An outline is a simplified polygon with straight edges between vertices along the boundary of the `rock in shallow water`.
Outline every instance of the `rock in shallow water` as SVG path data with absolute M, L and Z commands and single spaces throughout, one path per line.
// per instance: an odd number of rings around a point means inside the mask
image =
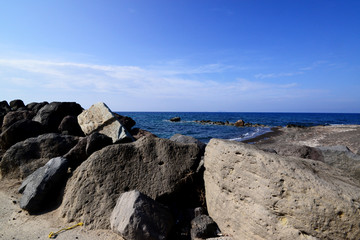
M 303 238 L 336 239 L 360 239 L 359 217 L 360 201 L 360 187 L 353 178 L 345 177 L 345 173 L 326 164 L 318 161 L 289 157 L 284 157 L 259 150 L 253 146 L 240 143 L 216 139 L 212 139 L 207 146 L 205 156 L 205 166 L 206 170 L 204 174 L 207 204 L 209 214 L 218 225 L 222 233 L 230 234 L 235 239 L 299 239 Z

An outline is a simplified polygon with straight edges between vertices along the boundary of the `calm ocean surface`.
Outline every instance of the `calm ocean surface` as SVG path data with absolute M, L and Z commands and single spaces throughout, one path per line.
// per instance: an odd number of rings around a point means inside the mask
M 136 127 L 147 130 L 162 138 L 168 138 L 177 133 L 192 136 L 206 143 L 212 138 L 216 138 L 229 139 L 239 141 L 244 140 L 269 132 L 271 127 L 278 126 L 285 126 L 289 124 L 294 124 L 306 126 L 342 124 L 360 124 L 360 114 L 315 113 L 237 113 L 199 112 L 118 112 L 119 114 L 133 118 L 136 122 Z M 204 125 L 193 122 L 196 120 L 224 121 L 235 122 L 240 119 L 255 124 L 262 124 L 269 127 L 248 127 L 240 128 L 232 126 Z M 173 117 L 181 117 L 181 122 L 172 122 L 168 121 Z

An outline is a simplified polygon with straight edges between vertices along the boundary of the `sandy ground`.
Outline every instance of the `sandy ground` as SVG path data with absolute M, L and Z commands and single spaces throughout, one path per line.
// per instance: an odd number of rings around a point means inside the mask
M 20 182 L 12 180 L 0 180 L 0 239 L 9 240 L 25 240 L 48 239 L 49 232 L 56 232 L 65 227 L 69 227 L 78 223 L 65 223 L 59 216 L 58 210 L 35 216 L 34 215 L 30 215 L 24 210 L 20 209 L 18 201 L 20 197 L 20 194 L 16 193 L 16 189 L 20 186 Z M 73 229 L 59 233 L 55 239 L 60 240 L 92 240 L 96 239 L 103 240 L 122 240 L 122 238 L 110 230 L 90 230 L 85 226 L 80 226 Z

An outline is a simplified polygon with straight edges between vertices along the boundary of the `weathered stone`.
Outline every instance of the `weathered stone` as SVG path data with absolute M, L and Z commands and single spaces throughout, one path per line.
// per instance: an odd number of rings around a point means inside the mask
M 172 122 L 177 122 L 181 121 L 181 118 L 179 117 L 174 117 L 169 120 Z
M 47 131 L 50 132 L 58 132 L 58 128 L 60 124 L 64 117 L 69 116 L 67 115 L 75 116 L 79 115 L 82 111 L 82 107 L 78 104 L 74 102 L 53 102 L 51 103 L 46 105 L 41 108 L 33 119 L 35 121 L 39 122 L 46 127 Z
M 111 228 L 114 231 L 124 238 L 130 240 L 165 240 L 170 231 L 173 224 L 173 219 L 169 210 L 164 206 L 136 190 L 134 190 L 121 194 L 117 201 L 116 205 L 111 214 L 110 220 Z
M 245 123 L 244 121 L 240 119 L 241 120 L 236 121 L 234 125 L 237 127 L 242 127 L 246 124 Z
M 93 133 L 89 136 L 87 138 L 86 150 L 86 154 L 89 156 L 94 152 L 103 148 L 107 146 L 112 144 L 112 139 L 109 137 L 103 134 L 95 132 L 96 133 Z
M 52 133 L 41 135 L 35 138 L 26 139 L 25 141 L 19 142 L 9 148 L 5 153 L 0 164 L 0 174 L 1 178 L 7 177 L 8 178 L 25 178 L 37 169 L 42 166 L 52 158 L 64 155 L 78 142 L 78 138 L 68 135 L 63 135 Z
M 67 159 L 71 170 L 75 170 L 81 163 L 87 159 L 89 155 L 86 152 L 86 147 L 88 140 L 87 136 L 82 138 L 80 138 L 80 139 L 76 145 L 72 148 L 71 148 L 69 152 L 66 153 L 63 157 Z
M 311 147 L 303 145 L 291 145 L 284 143 L 285 144 L 280 144 L 274 145 L 272 150 L 276 152 L 278 154 L 284 156 L 289 156 L 316 160 L 323 161 L 323 157 L 321 153 L 318 149 Z M 270 150 L 267 148 L 270 146 L 265 146 L 265 149 L 262 149 L 266 151 Z
M 136 140 L 140 139 L 140 138 L 145 136 L 148 137 L 157 137 L 157 136 L 150 132 L 146 130 L 138 128 L 135 128 L 131 129 L 130 133 L 133 137 Z
M 193 137 L 189 136 L 187 136 L 179 134 L 175 134 L 169 139 L 175 142 L 184 143 L 193 143 L 197 144 L 200 149 L 202 153 L 202 156 L 205 151 L 206 144 Z
M 21 108 L 25 107 L 24 102 L 22 100 L 18 99 L 14 100 L 12 100 L 9 104 L 12 111 L 15 111 L 19 109 L 20 108 Z
M 7 101 L 1 101 L 0 104 L 0 112 L 6 112 L 6 113 L 10 111 L 11 109 Z
M 191 238 L 192 240 L 199 239 L 204 239 L 212 237 L 217 237 L 219 232 L 220 232 L 217 225 L 213 220 L 212 218 L 206 215 L 201 215 L 194 218 L 191 222 Z
M 3 149 L 7 149 L 18 142 L 22 141 L 28 138 L 35 137 L 43 133 L 43 127 L 40 123 L 32 121 L 27 119 L 23 119 L 23 120 L 18 121 L 13 124 L 0 134 L 0 142 L 1 146 Z
M 94 153 L 84 162 L 78 167 L 68 182 L 61 210 L 62 214 L 68 221 L 77 220 L 85 221 L 87 225 L 93 228 L 110 228 L 108 220 L 111 212 L 115 205 L 117 199 L 121 193 L 131 190 L 136 189 L 149 196 L 154 199 L 160 198 L 171 194 L 185 184 L 188 179 L 192 177 L 198 164 L 199 148 L 194 144 L 184 144 L 176 143 L 166 139 L 148 137 L 144 137 L 132 143 L 110 145 Z
M 224 234 L 229 234 L 235 239 L 299 239 L 303 238 L 334 239 L 360 239 L 359 217 L 360 199 L 360 186 L 353 178 L 347 177 L 346 173 L 319 161 L 290 157 L 284 157 L 259 150 L 254 146 L 241 143 L 216 139 L 212 139 L 207 146 L 205 154 L 205 166 L 206 170 L 204 174 L 207 204 L 209 213 Z
M 133 141 L 132 137 L 126 129 L 106 105 L 106 104 L 100 102 L 91 106 L 88 110 L 83 111 L 78 117 L 78 121 L 81 128 L 84 133 L 88 135 L 94 132 L 98 132 L 108 136 L 112 138 L 113 142 L 126 142 Z
M 354 178 L 360 181 L 360 155 L 356 154 L 355 154 L 351 151 L 345 146 L 326 146 L 322 147 L 318 147 L 317 149 L 321 152 L 322 156 L 322 161 L 332 166 L 343 170 L 349 174 Z
M 2 131 L 4 131 L 13 124 L 18 121 L 21 120 L 27 119 L 30 120 L 34 117 L 34 113 L 31 111 L 26 110 L 24 111 L 12 111 L 7 113 L 4 117 L 2 127 Z
M 20 200 L 20 207 L 26 210 L 31 213 L 35 213 L 45 209 L 47 207 L 55 202 L 61 192 L 61 188 L 64 184 L 67 176 L 67 170 L 68 164 L 66 158 L 58 157 L 52 159 L 43 166 L 38 169 L 33 173 L 26 178 L 19 190 L 19 191 L 23 193 Z
M 84 136 L 84 134 L 81 129 L 79 125 L 76 117 L 72 116 L 68 116 L 64 117 L 60 124 L 58 128 L 58 131 L 63 134 L 71 135 L 76 136 Z

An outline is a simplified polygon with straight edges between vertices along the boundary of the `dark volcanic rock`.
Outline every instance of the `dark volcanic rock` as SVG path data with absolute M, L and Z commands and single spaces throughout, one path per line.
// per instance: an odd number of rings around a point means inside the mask
M 67 169 L 68 167 L 67 158 L 58 157 L 52 159 L 43 166 L 38 169 L 33 173 L 26 178 L 23 183 L 19 190 L 19 191 L 23 193 L 20 200 L 20 207 L 26 210 L 31 213 L 35 213 L 43 210 L 50 205 L 48 203 L 54 203 L 58 197 L 65 182 L 67 177 Z
M 149 131 L 138 128 L 133 128 L 135 129 L 131 129 L 130 134 L 132 135 L 135 140 L 137 140 L 144 136 L 151 137 L 157 137 L 157 136 L 150 132 Z
M 132 118 L 125 116 L 120 115 L 114 112 L 113 113 L 118 119 L 123 126 L 129 131 L 131 130 L 133 126 L 135 126 L 136 123 Z
M 138 191 L 134 190 L 121 194 L 117 201 L 116 205 L 112 212 L 110 219 L 111 229 L 125 239 L 142 240 L 166 239 L 170 231 L 173 224 L 173 219 L 169 210 L 164 206 Z
M 52 132 L 58 132 L 58 128 L 60 124 L 64 117 L 69 115 L 74 116 L 80 115 L 79 114 L 83 111 L 82 107 L 78 104 L 74 102 L 53 102 L 47 105 L 46 105 L 39 110 L 37 114 L 33 119 L 35 121 L 39 122 L 46 127 L 47 131 Z
M 107 146 L 112 144 L 112 139 L 109 137 L 103 134 L 96 132 L 95 132 L 88 136 L 87 139 L 86 150 L 86 154 L 89 156 L 94 152 L 103 148 Z
M 7 149 L 18 142 L 22 141 L 28 138 L 35 137 L 43 133 L 43 127 L 40 123 L 32 121 L 27 119 L 23 119 L 23 120 L 18 121 L 13 124 L 0 134 L 0 142 L 1 146 L 3 149 Z
M 172 122 L 177 122 L 181 121 L 181 118 L 179 117 L 174 117 L 169 120 Z
M 50 103 L 46 102 L 44 102 L 36 103 L 38 102 L 33 102 L 28 104 L 27 103 L 26 108 L 29 110 L 33 111 L 35 115 L 36 114 L 37 114 L 38 111 L 43 107 L 48 104 Z
M 191 238 L 192 240 L 201 239 L 205 239 L 213 237 L 217 237 L 219 232 L 220 232 L 217 225 L 213 220 L 212 218 L 206 215 L 201 215 L 194 218 L 191 222 Z
M 64 155 L 65 158 L 68 159 L 69 167 L 73 170 L 75 170 L 81 163 L 87 159 L 89 155 L 86 152 L 86 147 L 88 139 L 87 137 L 82 137 L 78 142 L 69 152 Z
M 240 119 L 239 121 L 238 119 L 237 123 L 236 121 L 234 125 L 237 127 L 242 127 L 246 124 L 245 123 L 244 121 Z
M 199 148 L 194 144 L 184 144 L 176 143 L 167 139 L 148 137 L 144 137 L 132 143 L 110 145 L 94 153 L 84 162 L 78 167 L 68 182 L 61 210 L 62 214 L 68 221 L 81 220 L 93 228 L 110 228 L 108 219 L 117 199 L 122 192 L 137 189 L 152 198 L 156 199 L 171 194 L 185 184 L 187 179 L 191 178 L 197 167 L 199 162 Z
M 11 109 L 7 101 L 1 101 L 0 104 L 0 112 L 6 112 L 6 113 L 10 111 Z
M 73 136 L 67 135 L 63 135 L 52 133 L 41 135 L 35 138 L 31 138 L 24 140 L 26 141 L 19 142 L 9 148 L 5 153 L 0 164 L 0 173 L 2 178 L 6 177 L 9 178 L 24 178 L 33 172 L 38 168 L 42 166 L 52 158 L 64 155 L 78 142 L 78 138 Z
M 9 104 L 12 111 L 15 111 L 21 108 L 24 108 L 25 106 L 23 101 L 19 99 L 15 99 L 17 100 L 12 100 Z
M 24 110 L 21 110 L 17 111 L 12 111 L 7 113 L 4 117 L 2 127 L 2 131 L 4 131 L 9 127 L 16 122 L 20 120 L 26 119 L 30 120 L 34 117 L 34 113 L 32 111 Z
M 72 116 L 67 116 L 65 117 L 64 117 L 60 124 L 58 128 L 58 131 L 63 134 L 71 135 L 76 136 L 84 136 L 84 134 L 81 129 L 76 117 Z

